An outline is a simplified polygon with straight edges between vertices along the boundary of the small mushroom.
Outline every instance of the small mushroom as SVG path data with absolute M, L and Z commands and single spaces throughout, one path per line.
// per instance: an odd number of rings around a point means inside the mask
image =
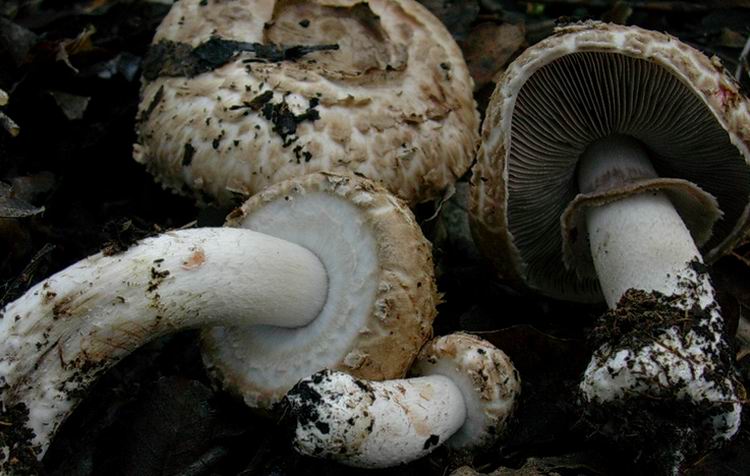
M 175 3 L 157 30 L 145 68 L 134 155 L 164 185 L 183 193 L 229 203 L 235 194 L 252 195 L 281 180 L 317 171 L 345 172 L 368 176 L 411 204 L 436 198 L 469 168 L 478 140 L 479 117 L 472 92 L 473 83 L 459 48 L 445 27 L 425 8 L 414 0 L 311 0 L 290 2 L 251 0 L 184 0 Z
M 230 228 L 191 229 L 169 232 L 144 240 L 122 253 L 110 256 L 100 253 L 75 264 L 36 285 L 1 311 L 0 372 L 3 408 L 27 407 L 29 421 L 21 422 L 33 431 L 32 441 L 42 457 L 53 434 L 95 378 L 121 358 L 153 338 L 184 329 L 220 325 L 233 326 L 242 337 L 226 337 L 223 366 L 237 353 L 246 374 L 229 377 L 249 380 L 251 385 L 239 387 L 246 401 L 265 408 L 281 398 L 299 379 L 323 368 L 341 369 L 368 380 L 403 377 L 417 352 L 430 335 L 437 297 L 432 271 L 431 250 L 408 208 L 386 191 L 367 180 L 321 173 L 277 184 L 249 201 L 229 217 Z
M 741 385 L 735 382 L 721 314 L 704 262 L 710 263 L 732 248 L 748 226 L 750 211 L 750 104 L 714 58 L 710 59 L 671 36 L 632 27 L 586 22 L 562 27 L 551 37 L 530 48 L 511 64 L 496 87 L 483 125 L 481 146 L 472 181 L 471 211 L 473 231 L 479 246 L 506 278 L 515 279 L 540 292 L 558 298 L 585 301 L 607 300 L 612 319 L 608 341 L 602 342 L 588 366 L 581 387 L 584 403 L 604 421 L 599 429 L 617 437 L 672 432 L 673 456 L 687 457 L 730 438 L 739 428 Z M 656 424 L 647 415 L 674 415 L 667 425 Z
M 373 468 L 389 467 L 409 462 L 424 456 L 444 444 L 456 451 L 469 452 L 490 446 L 502 434 L 520 391 L 520 379 L 509 358 L 501 351 L 482 339 L 468 334 L 459 333 L 433 339 L 422 349 L 411 371 L 414 377 L 380 382 L 362 380 L 341 372 L 325 370 L 300 381 L 287 395 L 285 400 L 289 405 L 295 426 L 294 447 L 303 454 L 332 459 L 351 466 Z

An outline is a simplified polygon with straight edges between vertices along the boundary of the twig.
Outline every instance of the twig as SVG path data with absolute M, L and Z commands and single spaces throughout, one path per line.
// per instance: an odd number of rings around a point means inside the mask
M 29 285 L 32 281 L 36 270 L 39 266 L 42 258 L 56 248 L 53 244 L 46 243 L 32 258 L 18 277 L 4 284 L 0 284 L 0 310 L 7 303 L 19 296 Z
M 16 122 L 8 116 L 1 112 L 0 113 L 0 124 L 12 137 L 16 137 L 20 132 L 20 128 Z
M 738 65 L 735 74 L 735 80 L 740 81 L 743 70 L 750 71 L 750 64 L 748 64 L 748 56 L 750 53 L 750 36 L 748 36 L 748 39 L 739 57 L 738 61 Z
M 1 112 L 0 113 L 0 124 L 12 137 L 16 137 L 20 132 L 20 128 L 17 123 L 8 116 Z M 4 90 L 0 89 L 0 106 L 6 106 L 9 100 L 9 95 Z
M 730 255 L 737 259 L 743 263 L 747 266 L 750 267 L 750 259 L 746 258 L 734 250 Z

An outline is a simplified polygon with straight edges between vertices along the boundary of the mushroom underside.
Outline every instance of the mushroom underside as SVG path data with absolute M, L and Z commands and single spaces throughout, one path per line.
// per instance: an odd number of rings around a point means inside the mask
M 716 198 L 723 215 L 714 225 L 712 237 L 702 246 L 708 260 L 714 258 L 710 253 L 732 234 L 747 208 L 750 195 L 750 167 L 721 124 L 695 91 L 664 66 L 642 59 L 616 53 L 590 51 L 568 54 L 543 65 L 524 82 L 515 101 L 507 155 L 508 219 L 509 232 L 525 266 L 524 278 L 530 286 L 553 296 L 591 300 L 600 299 L 601 293 L 596 277 L 579 278 L 575 270 L 560 266 L 563 237 L 560 228 L 560 219 L 569 203 L 578 195 L 577 162 L 591 144 L 605 137 L 621 135 L 633 138 L 643 145 L 657 174 L 662 177 L 677 177 L 697 184 L 701 190 Z
M 296 179 L 274 187 L 252 198 L 228 221 L 230 225 L 248 228 L 297 244 L 310 251 L 321 260 L 328 273 L 328 298 L 317 319 L 304 327 L 282 329 L 271 326 L 256 326 L 244 328 L 211 328 L 202 334 L 204 363 L 222 387 L 242 397 L 250 407 L 270 409 L 300 379 L 326 368 L 341 370 L 361 378 L 378 380 L 403 377 L 422 344 L 429 338 L 437 300 L 432 273 L 431 249 L 407 208 L 394 197 L 379 188 L 362 187 L 358 179 L 322 174 L 323 181 L 313 182 L 305 178 Z M 288 220 L 279 218 L 281 210 L 285 210 Z M 293 289 L 288 299 L 296 299 Z
M 314 252 L 321 260 L 328 271 L 329 291 L 325 306 L 315 320 L 304 327 L 283 329 L 275 326 L 254 326 L 250 328 L 231 328 L 217 327 L 203 333 L 204 357 L 207 367 L 220 376 L 220 380 L 230 380 L 232 386 L 242 382 L 258 392 L 244 391 L 246 402 L 252 406 L 270 406 L 300 379 L 324 368 L 338 367 L 343 356 L 355 352 L 348 360 L 361 359 L 351 347 L 357 336 L 368 333 L 367 322 L 372 314 L 375 304 L 380 267 L 376 251 L 375 239 L 359 209 L 339 198 L 318 192 L 294 197 L 280 197 L 241 221 L 239 225 L 296 243 Z M 287 207 L 292 220 L 281 220 L 279 211 Z M 295 300 L 295 290 L 291 290 L 288 299 Z

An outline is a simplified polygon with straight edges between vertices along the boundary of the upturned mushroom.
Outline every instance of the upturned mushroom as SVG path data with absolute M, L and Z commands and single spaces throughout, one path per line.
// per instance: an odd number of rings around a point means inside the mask
M 25 421 L 13 421 L 33 431 L 26 442 L 3 441 L 6 465 L 23 443 L 35 445 L 41 458 L 53 434 L 95 378 L 122 357 L 153 338 L 182 329 L 222 325 L 241 330 L 244 349 L 236 349 L 229 337 L 222 355 L 227 366 L 236 353 L 245 360 L 241 366 L 250 385 L 237 387 L 249 403 L 266 408 L 282 397 L 300 379 L 326 367 L 345 371 L 365 379 L 401 378 L 430 334 L 437 298 L 432 269 L 431 250 L 408 208 L 386 191 L 367 180 L 321 173 L 277 184 L 245 203 L 242 208 L 231 214 L 225 228 L 192 229 L 169 232 L 143 241 L 120 254 L 90 256 L 38 284 L 1 311 L 0 372 L 3 408 L 27 411 Z
M 505 278 L 519 280 L 534 290 L 553 297 L 582 301 L 606 300 L 613 323 L 598 335 L 609 334 L 594 354 L 579 388 L 589 411 L 600 418 L 600 429 L 617 437 L 673 436 L 657 444 L 670 448 L 675 463 L 734 436 L 740 424 L 742 386 L 735 381 L 720 310 L 705 266 L 730 250 L 747 228 L 750 211 L 750 104 L 717 62 L 670 36 L 633 27 L 587 22 L 562 27 L 551 37 L 528 49 L 509 66 L 494 91 L 482 130 L 482 141 L 472 180 L 471 212 L 473 231 L 480 249 L 491 259 Z
M 235 194 L 252 195 L 281 180 L 317 171 L 356 173 L 371 178 L 411 204 L 438 198 L 448 186 L 467 171 L 478 142 L 479 117 L 472 92 L 473 84 L 461 52 L 448 31 L 428 10 L 414 0 L 312 0 L 289 2 L 270 0 L 185 0 L 175 3 L 157 31 L 145 63 L 134 158 L 145 165 L 162 184 L 179 192 L 230 204 Z
M 422 349 L 411 371 L 412 378 L 379 382 L 363 380 L 344 373 L 325 370 L 300 381 L 286 396 L 295 429 L 294 447 L 303 454 L 332 459 L 350 466 L 373 468 L 391 467 L 415 460 L 428 454 L 443 444 L 458 452 L 470 452 L 490 446 L 501 436 L 520 392 L 520 379 L 510 359 L 500 350 L 481 338 L 467 334 L 459 333 L 433 339 Z

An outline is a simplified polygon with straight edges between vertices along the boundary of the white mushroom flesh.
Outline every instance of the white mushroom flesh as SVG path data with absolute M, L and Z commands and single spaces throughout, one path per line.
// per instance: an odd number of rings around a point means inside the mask
M 328 298 L 318 317 L 302 331 L 262 326 L 226 329 L 214 328 L 203 332 L 203 356 L 209 372 L 225 389 L 242 397 L 250 407 L 271 409 L 300 379 L 326 368 L 341 370 L 363 379 L 382 380 L 403 377 L 419 350 L 430 336 L 438 302 L 430 244 L 424 237 L 413 215 L 403 202 L 372 182 L 355 177 L 321 173 L 289 180 L 271 187 L 253 197 L 228 218 L 227 225 L 246 227 L 299 244 L 319 257 L 328 272 L 329 280 Z M 279 218 L 282 211 L 292 218 L 286 223 Z
M 211 350 L 203 355 L 209 369 L 219 367 L 220 380 L 236 373 L 253 385 L 267 390 L 258 395 L 244 394 L 245 401 L 250 407 L 269 406 L 276 401 L 267 401 L 270 389 L 278 389 L 280 397 L 301 378 L 327 367 L 335 367 L 348 352 L 357 335 L 371 332 L 367 324 L 371 317 L 375 306 L 380 266 L 376 254 L 376 240 L 361 211 L 355 206 L 339 197 L 314 191 L 301 196 L 279 198 L 266 204 L 259 210 L 241 221 L 238 225 L 293 242 L 313 251 L 325 265 L 329 278 L 329 296 L 315 321 L 303 328 L 282 328 L 271 326 L 232 328 L 218 327 L 207 332 Z M 350 355 L 352 366 L 367 356 Z M 297 295 L 293 292 L 287 299 L 295 300 Z

